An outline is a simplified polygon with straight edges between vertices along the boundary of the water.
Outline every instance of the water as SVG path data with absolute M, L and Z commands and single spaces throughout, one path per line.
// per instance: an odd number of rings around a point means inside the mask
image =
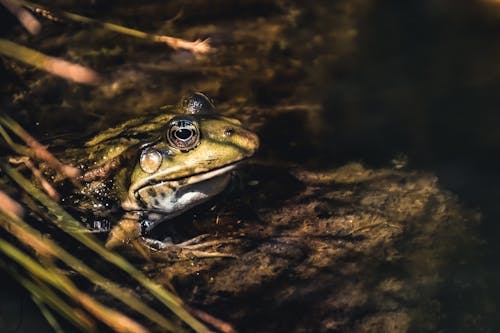
M 458 252 L 456 260 L 468 258 L 463 265 L 451 265 L 447 277 L 450 287 L 437 292 L 444 308 L 438 327 L 445 332 L 464 332 L 473 327 L 485 332 L 499 331 L 500 325 L 496 313 L 500 298 L 498 255 L 500 177 L 498 177 L 500 137 L 497 130 L 500 80 L 500 5 L 488 0 L 457 1 L 445 0 L 411 1 L 344 1 L 320 2 L 287 1 L 272 3 L 261 1 L 234 2 L 220 0 L 215 3 L 200 1 L 183 6 L 178 2 L 151 2 L 147 5 L 117 2 L 70 5 L 66 9 L 101 19 L 130 25 L 153 32 L 178 35 L 189 39 L 209 37 L 217 51 L 215 56 L 196 60 L 188 54 L 91 27 L 43 21 L 44 31 L 41 36 L 31 37 L 10 25 L 9 38 L 51 54 L 88 65 L 112 80 L 99 88 L 77 86 L 24 68 L 13 68 L 11 61 L 3 64 L 3 104 L 37 137 L 48 142 L 78 142 L 78 138 L 108 127 L 116 122 L 176 101 L 187 90 L 202 90 L 214 97 L 224 111 L 236 113 L 258 131 L 262 139 L 261 159 L 314 168 L 330 168 L 358 160 L 371 167 L 390 166 L 394 157 L 403 156 L 410 169 L 426 170 L 437 175 L 441 186 L 455 193 L 464 207 L 482 215 L 478 230 L 482 244 Z M 28 81 L 20 85 L 11 79 L 19 74 Z M 169 22 L 182 8 L 184 14 Z

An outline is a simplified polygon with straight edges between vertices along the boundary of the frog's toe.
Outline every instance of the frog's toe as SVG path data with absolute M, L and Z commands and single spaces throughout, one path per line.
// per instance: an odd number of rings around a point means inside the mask
M 201 235 L 194 237 L 188 240 L 177 244 L 177 245 L 182 247 L 186 247 L 202 243 L 200 242 L 206 239 L 211 235 L 207 234 L 201 234 Z
M 177 257 L 181 260 L 197 258 L 208 258 L 225 257 L 236 258 L 236 255 L 215 251 L 206 250 L 207 248 L 229 243 L 233 243 L 237 240 L 232 239 L 224 240 L 215 240 L 200 242 L 208 237 L 210 235 L 201 235 L 184 242 L 176 244 L 171 242 L 170 237 L 166 242 L 148 238 L 141 238 L 145 245 L 151 250 L 155 252 L 155 257 L 159 257 L 162 253 L 169 254 L 165 256 L 170 258 L 173 251 L 175 252 Z
M 210 252 L 212 251 L 204 251 L 188 249 L 182 249 L 182 251 L 179 255 L 180 258 L 185 259 L 190 259 L 197 258 L 201 259 L 206 258 L 238 258 L 236 255 L 232 254 L 224 253 L 216 251 Z
M 147 247 L 152 250 L 156 250 L 159 251 L 164 250 L 170 248 L 171 248 L 176 245 L 172 243 L 171 239 L 168 238 L 163 241 L 158 240 L 144 237 L 141 237 L 141 239 L 146 247 Z

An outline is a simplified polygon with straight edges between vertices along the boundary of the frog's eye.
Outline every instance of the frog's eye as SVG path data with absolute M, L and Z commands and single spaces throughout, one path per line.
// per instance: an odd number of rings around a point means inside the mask
M 200 136 L 198 127 L 195 121 L 191 119 L 181 118 L 175 118 L 170 121 L 167 132 L 167 138 L 170 145 L 184 152 L 186 152 L 196 147 L 199 143 Z
M 212 101 L 204 94 L 200 92 L 196 92 L 183 98 L 181 102 L 181 108 L 183 113 L 188 114 L 209 114 L 214 112 L 215 107 Z
M 161 164 L 163 159 L 162 155 L 158 150 L 151 148 L 147 148 L 146 150 L 142 151 L 140 158 L 140 166 L 143 171 L 147 173 L 152 173 L 156 172 L 159 168 Z

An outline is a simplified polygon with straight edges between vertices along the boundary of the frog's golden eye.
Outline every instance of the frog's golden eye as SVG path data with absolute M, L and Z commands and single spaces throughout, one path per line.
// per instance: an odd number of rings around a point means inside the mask
M 161 164 L 163 159 L 162 154 L 157 150 L 152 148 L 148 148 L 142 152 L 140 156 L 140 166 L 143 171 L 147 173 L 152 173 L 156 172 L 159 168 Z
M 167 140 L 171 146 L 180 150 L 183 152 L 186 152 L 196 147 L 199 143 L 200 136 L 198 127 L 196 122 L 192 119 L 182 117 L 184 118 L 175 118 L 170 121 L 167 131 Z

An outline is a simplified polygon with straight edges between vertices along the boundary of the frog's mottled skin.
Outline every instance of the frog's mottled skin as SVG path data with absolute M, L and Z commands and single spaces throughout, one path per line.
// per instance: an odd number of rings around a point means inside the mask
M 86 143 L 84 151 L 86 163 L 80 165 L 84 171 L 81 180 L 84 184 L 79 194 L 79 202 L 87 209 L 98 210 L 120 206 L 126 213 L 125 220 L 143 233 L 148 231 L 159 223 L 183 212 L 221 192 L 229 183 L 232 169 L 242 160 L 253 155 L 259 146 L 258 136 L 243 127 L 239 121 L 216 113 L 215 108 L 209 99 L 201 93 L 196 93 L 183 99 L 175 113 L 165 113 L 151 119 L 142 118 L 134 119 L 101 133 Z

